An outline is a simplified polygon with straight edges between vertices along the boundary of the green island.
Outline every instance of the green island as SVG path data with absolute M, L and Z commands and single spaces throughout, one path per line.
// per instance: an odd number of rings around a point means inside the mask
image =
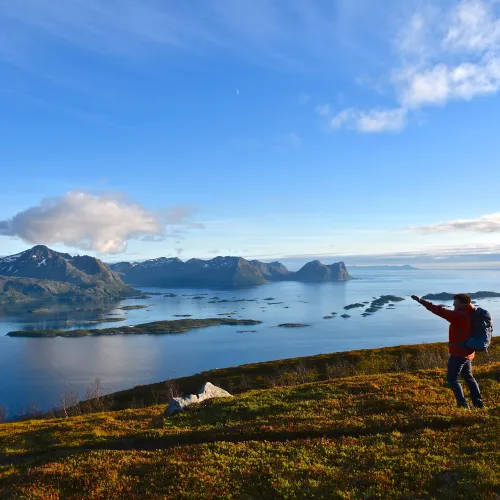
M 90 399 L 55 415 L 0 425 L 0 498 L 82 498 L 109 499 L 149 498 L 232 499 L 359 499 L 496 499 L 500 493 L 500 464 L 499 455 L 500 423 L 500 343 L 495 338 L 490 351 L 490 364 L 479 354 L 475 361 L 475 374 L 485 395 L 486 409 L 470 412 L 455 407 L 451 391 L 442 383 L 448 352 L 445 343 L 402 346 L 337 353 L 224 368 Z M 165 419 L 163 413 L 170 396 L 196 393 L 207 380 L 232 393 L 235 397 L 208 400 Z
M 122 306 L 118 308 L 118 309 L 126 311 L 129 310 L 144 309 L 148 307 L 147 305 L 128 305 L 126 306 Z
M 239 320 L 228 318 L 208 318 L 204 319 L 189 319 L 153 322 L 131 326 L 122 326 L 113 328 L 97 329 L 91 329 L 59 330 L 55 329 L 45 330 L 28 330 L 14 331 L 7 333 L 7 336 L 14 337 L 75 337 L 98 336 L 121 335 L 154 334 L 177 334 L 184 333 L 192 329 L 220 325 L 254 325 L 262 323 L 261 321 L 251 320 Z

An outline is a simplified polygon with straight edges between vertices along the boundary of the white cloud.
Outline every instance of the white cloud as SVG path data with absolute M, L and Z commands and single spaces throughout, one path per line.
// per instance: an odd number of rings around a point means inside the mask
M 437 65 L 429 69 L 412 71 L 405 77 L 407 81 L 404 85 L 402 102 L 408 108 L 420 108 L 424 106 L 439 105 L 444 105 L 450 100 L 470 100 L 477 96 L 497 93 L 500 89 L 500 58 L 495 56 L 488 56 L 478 64 L 465 63 L 455 66 L 448 66 L 444 64 Z
M 426 7 L 414 13 L 395 39 L 395 46 L 400 59 L 399 64 L 393 71 L 391 82 L 397 101 L 397 107 L 393 109 L 374 109 L 366 111 L 347 109 L 340 111 L 331 121 L 332 127 L 337 129 L 343 126 L 363 132 L 401 131 L 406 125 L 408 117 L 412 111 L 432 106 L 444 106 L 451 100 L 469 101 L 479 96 L 494 95 L 500 91 L 500 20 L 496 14 L 495 7 L 497 0 L 461 0 L 450 10 L 439 10 L 434 7 Z
M 373 110 L 367 113 L 361 113 L 357 121 L 357 129 L 363 132 L 372 132 L 391 131 L 396 132 L 400 131 L 404 128 L 406 120 L 406 110 L 402 108 L 397 109 Z
M 420 53 L 425 50 L 423 45 L 425 41 L 423 34 L 426 24 L 424 16 L 421 12 L 415 12 L 411 18 L 405 30 L 400 33 L 398 40 L 399 49 L 404 52 L 409 53 L 413 53 L 415 52 Z
M 335 130 L 344 127 L 366 133 L 391 132 L 398 132 L 402 130 L 406 123 L 406 109 L 402 108 L 394 109 L 376 109 L 368 111 L 363 111 L 355 109 L 346 109 L 342 111 L 335 116 L 331 118 L 330 123 L 331 128 Z
M 428 55 L 425 48 L 420 48 L 414 61 L 408 62 L 408 47 L 399 48 L 406 58 L 402 67 L 396 71 L 393 80 L 403 106 L 412 109 L 428 106 L 442 106 L 451 100 L 470 100 L 477 96 L 497 93 L 500 89 L 500 53 L 498 44 L 500 40 L 500 20 L 495 17 L 494 8 L 494 0 L 462 0 L 449 12 L 442 12 L 443 26 L 436 20 L 432 31 L 425 36 L 429 46 L 432 42 L 437 46 L 431 58 L 423 58 L 424 53 Z M 411 24 L 405 29 L 410 33 L 415 33 L 415 26 Z
M 495 18 L 494 9 L 494 2 L 489 2 L 482 0 L 465 0 L 460 2 L 456 9 L 452 12 L 447 34 L 443 42 L 448 50 L 466 50 L 474 53 L 490 49 L 498 45 L 500 41 L 500 23 L 499 19 Z
M 461 232 L 465 231 L 470 232 L 491 233 L 500 232 L 500 213 L 485 215 L 476 219 L 461 219 L 424 226 L 411 226 L 410 229 L 426 234 L 457 232 Z
M 167 227 L 192 226 L 188 220 L 194 210 L 188 207 L 179 207 L 158 212 L 150 211 L 135 203 L 128 201 L 121 195 L 105 195 L 97 196 L 81 191 L 71 191 L 62 196 L 43 200 L 40 204 L 18 213 L 12 219 L 0 221 L 0 235 L 15 236 L 30 244 L 56 244 L 60 243 L 85 250 L 91 250 L 103 253 L 119 253 L 125 250 L 130 239 L 147 237 L 164 239 Z

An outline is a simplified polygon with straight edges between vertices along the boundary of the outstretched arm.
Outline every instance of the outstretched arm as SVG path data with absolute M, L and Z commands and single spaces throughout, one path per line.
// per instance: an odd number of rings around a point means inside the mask
M 412 295 L 411 298 L 415 300 L 425 307 L 428 310 L 434 314 L 450 322 L 452 321 L 455 316 L 455 311 L 449 310 L 439 305 L 435 305 L 430 302 L 420 298 L 418 296 Z

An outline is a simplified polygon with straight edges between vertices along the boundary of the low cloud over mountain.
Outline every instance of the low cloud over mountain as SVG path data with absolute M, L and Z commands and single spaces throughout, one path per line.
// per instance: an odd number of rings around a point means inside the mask
M 175 207 L 171 209 L 159 211 L 150 211 L 119 194 L 105 195 L 95 195 L 82 191 L 70 191 L 62 196 L 43 200 L 37 205 L 16 214 L 12 219 L 0 221 L 0 235 L 19 237 L 28 244 L 55 244 L 59 243 L 85 250 L 92 250 L 102 253 L 119 253 L 125 250 L 130 239 L 141 238 L 149 238 L 162 239 L 166 237 L 169 227 L 177 230 L 189 227 L 200 228 L 204 226 L 189 221 L 195 210 L 190 207 Z

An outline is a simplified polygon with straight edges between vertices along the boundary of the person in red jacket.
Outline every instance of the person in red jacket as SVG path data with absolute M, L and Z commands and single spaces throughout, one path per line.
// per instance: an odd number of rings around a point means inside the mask
M 449 330 L 449 356 L 447 372 L 447 381 L 454 393 L 459 407 L 469 408 L 469 404 L 465 398 L 462 386 L 459 380 L 461 374 L 465 380 L 470 392 L 474 407 L 479 408 L 483 408 L 484 404 L 481 396 L 479 387 L 472 373 L 472 366 L 471 362 L 475 355 L 473 350 L 456 345 L 463 342 L 469 338 L 471 331 L 471 313 L 474 309 L 469 295 L 465 294 L 457 294 L 454 298 L 454 310 L 449 310 L 439 305 L 435 305 L 412 294 L 412 298 L 418 302 L 431 312 L 442 318 L 446 319 L 450 323 Z

